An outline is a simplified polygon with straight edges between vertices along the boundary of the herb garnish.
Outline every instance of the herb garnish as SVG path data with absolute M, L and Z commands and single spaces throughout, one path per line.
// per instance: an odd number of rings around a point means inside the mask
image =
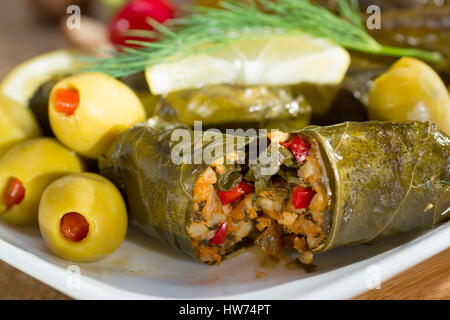
M 326 38 L 348 49 L 373 54 L 416 57 L 429 62 L 443 62 L 443 57 L 440 53 L 416 49 L 392 47 L 379 44 L 374 38 L 367 33 L 359 17 L 359 9 L 356 1 L 348 0 L 339 0 L 339 15 L 322 6 L 311 3 L 307 0 L 250 0 L 243 2 L 228 0 L 220 2 L 223 9 L 218 9 L 195 6 L 191 7 L 192 14 L 186 17 L 178 18 L 170 20 L 164 25 L 148 18 L 148 23 L 156 29 L 157 33 L 139 30 L 133 32 L 140 32 L 143 37 L 146 33 L 153 37 L 157 34 L 158 41 L 152 42 L 129 40 L 128 43 L 143 46 L 139 48 L 123 48 L 123 52 L 113 52 L 111 57 L 102 59 L 96 58 L 89 58 L 94 64 L 86 70 L 106 73 L 115 77 L 125 76 L 137 73 L 150 66 L 180 59 L 193 55 L 217 50 L 237 40 L 268 38 L 283 35 L 292 35 L 304 33 L 320 38 Z

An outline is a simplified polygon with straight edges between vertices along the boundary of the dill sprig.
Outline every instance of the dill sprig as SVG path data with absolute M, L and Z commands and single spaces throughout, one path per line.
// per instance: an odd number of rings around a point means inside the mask
M 367 33 L 360 18 L 357 0 L 339 0 L 339 15 L 322 6 L 313 4 L 306 0 L 249 0 L 245 2 L 229 0 L 220 2 L 222 9 L 209 8 L 198 6 L 189 7 L 193 14 L 185 17 L 173 19 L 163 25 L 148 18 L 147 22 L 155 29 L 157 33 L 140 30 L 131 31 L 136 35 L 152 37 L 156 36 L 158 41 L 152 42 L 131 40 L 127 43 L 142 46 L 138 48 L 123 47 L 122 52 L 113 52 L 110 57 L 101 59 L 89 59 L 93 63 L 87 70 L 107 73 L 114 77 L 127 76 L 144 70 L 146 67 L 179 59 L 192 55 L 217 50 L 237 40 L 268 38 L 281 35 L 292 35 L 305 33 L 317 38 L 326 38 L 347 49 L 373 54 L 416 57 L 429 62 L 439 62 L 444 59 L 440 53 L 416 49 L 392 47 L 381 45 Z

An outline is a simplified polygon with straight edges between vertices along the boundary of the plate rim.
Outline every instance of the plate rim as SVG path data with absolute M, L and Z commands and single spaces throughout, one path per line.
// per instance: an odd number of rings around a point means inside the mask
M 217 300 L 272 299 L 280 295 L 285 296 L 288 291 L 294 295 L 289 299 L 322 300 L 331 300 L 350 299 L 367 291 L 367 264 L 376 265 L 383 271 L 380 276 L 380 284 L 405 270 L 445 250 L 450 247 L 450 221 L 440 226 L 406 243 L 366 259 L 340 267 L 329 272 L 339 271 L 346 273 L 352 269 L 351 273 L 341 278 L 328 282 L 326 286 L 313 289 L 308 293 L 295 294 L 295 287 L 307 279 L 300 279 L 272 287 L 244 293 L 221 297 L 211 298 Z M 177 300 L 176 298 L 134 292 L 107 284 L 88 276 L 80 275 L 81 288 L 71 289 L 67 285 L 67 270 L 44 259 L 35 254 L 18 247 L 0 238 L 0 259 L 34 278 L 75 299 L 86 300 Z M 200 300 L 206 299 L 193 297 L 189 299 Z M 420 255 L 411 254 L 418 251 L 423 253 Z M 353 270 L 356 266 L 357 270 Z

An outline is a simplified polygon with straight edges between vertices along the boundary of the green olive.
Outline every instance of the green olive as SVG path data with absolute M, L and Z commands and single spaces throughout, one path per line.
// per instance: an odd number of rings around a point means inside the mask
M 120 133 L 137 123 L 146 120 L 145 110 L 136 94 L 127 86 L 121 82 L 105 74 L 99 73 L 82 73 L 61 80 L 52 89 L 49 100 L 49 118 L 52 129 L 56 137 L 69 148 L 89 158 L 95 158 L 104 152 Z
M 52 138 L 36 138 L 19 144 L 8 151 L 0 161 L 0 214 L 7 223 L 19 225 L 37 222 L 38 206 L 42 193 L 47 186 L 55 180 L 67 174 L 81 172 L 83 169 L 83 165 L 79 157 Z
M 417 59 L 411 58 L 402 58 L 391 66 L 389 70 L 375 80 L 370 90 L 368 108 L 369 114 L 369 118 L 375 120 L 391 120 L 398 121 L 407 120 L 430 121 L 436 123 L 441 130 L 450 135 L 450 96 L 448 91 L 440 77 L 431 67 Z
M 102 176 L 91 173 L 81 173 L 66 176 L 52 183 L 43 193 L 39 208 L 39 225 L 41 233 L 47 245 L 52 252 L 65 259 L 77 262 L 87 262 L 100 259 L 116 250 L 125 238 L 127 227 L 127 215 L 125 203 L 120 193 L 112 183 Z
M 32 112 L 27 108 L 0 94 L 0 158 L 13 146 L 25 140 L 37 137 L 41 135 L 41 131 L 37 122 Z

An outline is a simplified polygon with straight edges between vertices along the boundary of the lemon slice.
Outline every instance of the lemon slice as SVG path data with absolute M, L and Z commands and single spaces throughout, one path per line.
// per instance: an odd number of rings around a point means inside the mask
M 0 93 L 2 93 L 6 96 L 22 105 L 26 105 L 41 84 L 49 80 L 54 76 L 58 74 L 70 72 L 79 66 L 79 63 L 74 52 L 67 50 L 61 50 L 52 52 L 36 57 L 21 64 L 12 70 L 3 80 L 0 84 Z
M 148 67 L 146 71 L 146 75 L 149 86 L 153 94 L 165 94 L 179 90 L 197 88 L 209 85 L 226 84 L 249 85 L 268 85 L 272 86 L 297 84 L 304 82 L 319 84 L 337 84 L 342 81 L 350 63 L 350 55 L 345 49 L 326 39 L 314 38 L 307 35 L 299 36 L 281 36 L 268 39 L 246 40 L 239 40 L 228 46 L 208 54 L 200 54 L 184 58 L 180 60 Z

